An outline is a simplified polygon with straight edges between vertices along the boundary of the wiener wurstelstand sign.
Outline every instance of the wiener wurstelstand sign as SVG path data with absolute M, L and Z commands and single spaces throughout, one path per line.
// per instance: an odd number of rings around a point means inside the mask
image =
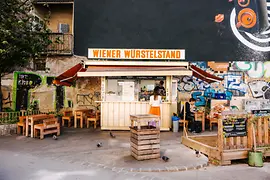
M 184 60 L 185 58 L 185 50 L 179 49 L 107 49 L 89 48 L 88 51 L 88 58 L 91 59 L 153 59 L 180 60 Z

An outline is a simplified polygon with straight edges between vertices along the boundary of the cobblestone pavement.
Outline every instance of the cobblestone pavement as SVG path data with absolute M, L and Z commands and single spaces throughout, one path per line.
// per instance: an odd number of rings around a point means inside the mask
M 246 164 L 236 164 L 228 166 L 213 166 L 207 167 L 197 170 L 178 172 L 167 172 L 161 173 L 160 172 L 159 177 L 165 177 L 169 179 L 176 180 L 176 179 L 195 180 L 270 180 L 270 163 L 264 163 L 264 167 L 260 168 L 252 167 L 250 167 Z M 141 174 L 152 175 L 156 175 L 153 173 L 143 173 Z

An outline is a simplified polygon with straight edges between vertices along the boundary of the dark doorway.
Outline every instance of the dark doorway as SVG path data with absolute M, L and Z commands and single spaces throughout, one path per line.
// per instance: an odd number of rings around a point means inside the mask
M 58 111 L 62 108 L 64 107 L 64 90 L 63 86 L 56 86 L 56 110 Z
M 17 90 L 16 101 L 16 109 L 17 111 L 22 110 L 27 110 L 28 102 L 28 90 L 30 89 L 26 88 L 21 88 Z

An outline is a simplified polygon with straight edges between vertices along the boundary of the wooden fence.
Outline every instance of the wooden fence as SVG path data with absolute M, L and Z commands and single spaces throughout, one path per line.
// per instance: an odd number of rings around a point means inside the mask
M 45 114 L 49 112 L 50 111 L 42 111 L 42 112 L 38 110 L 29 111 L 23 110 L 22 111 L 10 112 L 0 112 L 0 124 L 12 124 L 18 122 L 20 116 L 26 116 L 40 114 Z
M 270 151 L 269 146 L 270 148 L 269 129 L 269 117 L 261 117 L 255 118 L 249 114 L 247 121 L 247 132 L 246 136 L 238 137 L 225 137 L 223 129 L 223 123 L 222 119 L 219 119 L 218 124 L 218 131 L 217 135 L 207 136 L 182 136 L 182 143 L 187 146 L 194 149 L 198 150 L 207 155 L 210 161 L 215 161 L 219 164 L 224 165 L 231 164 L 231 160 L 246 159 L 248 156 L 248 151 L 252 150 L 254 144 L 253 133 L 253 127 L 254 125 L 256 141 L 257 150 L 264 152 L 264 156 L 270 156 Z

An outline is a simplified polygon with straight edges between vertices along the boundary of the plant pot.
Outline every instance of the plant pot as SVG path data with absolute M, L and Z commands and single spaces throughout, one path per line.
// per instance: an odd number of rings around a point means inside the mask
M 259 151 L 253 152 L 255 151 L 249 151 L 248 161 L 248 165 L 254 167 L 263 167 L 263 153 Z

